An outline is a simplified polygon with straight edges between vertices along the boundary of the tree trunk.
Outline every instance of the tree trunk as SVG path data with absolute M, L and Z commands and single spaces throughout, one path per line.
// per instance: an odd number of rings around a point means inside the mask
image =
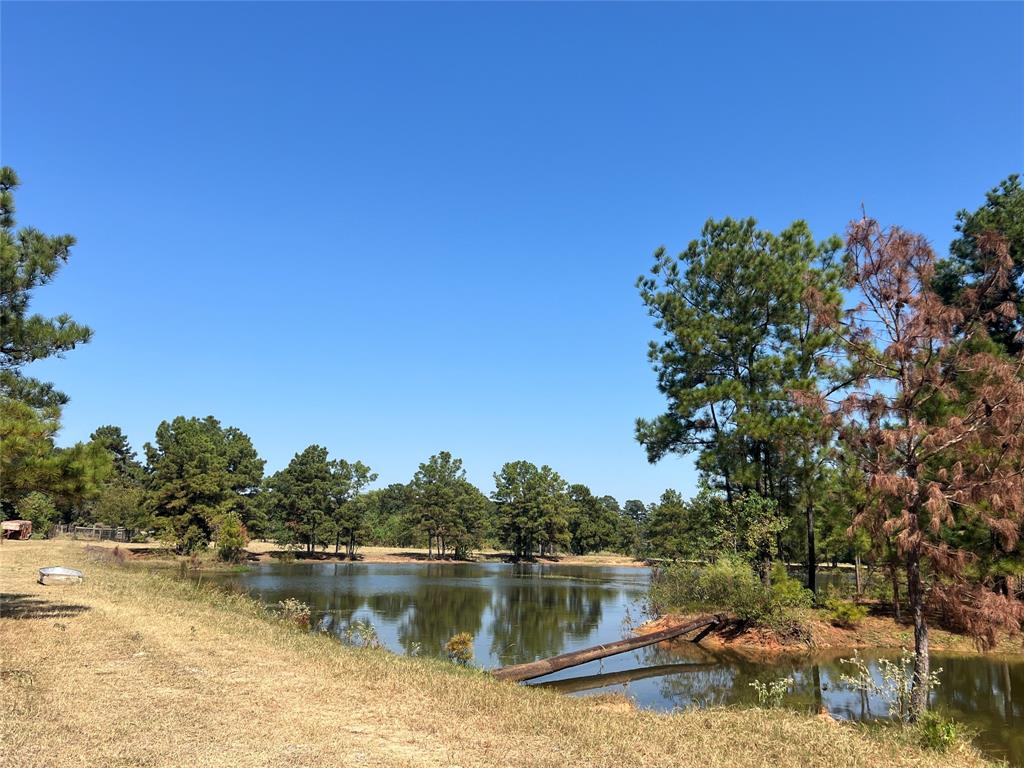
M 894 613 L 894 617 L 896 621 L 901 621 L 900 597 L 899 590 L 898 572 L 894 562 L 890 564 L 890 570 L 892 590 L 892 597 Z
M 807 589 L 816 594 L 816 574 L 817 566 L 815 536 L 814 519 L 814 508 L 812 503 L 808 502 L 806 508 L 807 542 Z
M 815 711 L 820 713 L 825 710 L 823 701 L 821 677 L 819 665 L 815 664 L 812 668 L 812 678 L 814 689 L 813 693 L 814 697 Z
M 920 555 L 915 551 L 907 555 L 908 589 L 908 598 L 913 617 L 915 646 L 914 677 L 910 705 L 910 721 L 915 721 L 926 712 L 928 705 L 929 683 L 929 637 L 927 623 L 924 612 L 924 596 L 920 573 Z
M 859 597 L 863 595 L 863 585 L 861 569 L 861 562 L 860 553 L 855 553 L 855 569 L 856 595 Z
M 1002 666 L 1003 683 L 1004 687 L 1003 693 L 1004 709 L 1004 716 L 1007 722 L 1011 722 L 1013 710 L 1012 683 L 1008 665 L 1005 661 Z
M 710 625 L 720 625 L 725 619 L 723 613 L 700 617 L 684 625 L 677 625 L 658 631 L 562 654 L 539 660 L 500 668 L 492 671 L 492 675 L 497 679 L 511 681 L 523 681 L 546 675 L 564 669 L 633 650 L 674 638 L 694 630 Z

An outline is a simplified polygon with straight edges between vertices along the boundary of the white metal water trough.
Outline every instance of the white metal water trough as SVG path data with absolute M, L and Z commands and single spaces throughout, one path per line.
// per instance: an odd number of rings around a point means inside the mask
M 78 570 L 61 566 L 52 566 L 39 569 L 39 583 L 44 585 L 73 584 L 81 583 L 85 575 Z

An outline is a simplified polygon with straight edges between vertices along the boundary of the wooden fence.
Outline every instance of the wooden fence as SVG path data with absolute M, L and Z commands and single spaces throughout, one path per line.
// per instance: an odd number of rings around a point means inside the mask
M 97 541 L 106 540 L 122 542 L 130 542 L 139 531 L 122 527 L 118 527 L 94 525 L 89 526 L 73 525 L 55 525 L 52 530 L 52 535 L 67 535 L 76 540 L 90 540 Z

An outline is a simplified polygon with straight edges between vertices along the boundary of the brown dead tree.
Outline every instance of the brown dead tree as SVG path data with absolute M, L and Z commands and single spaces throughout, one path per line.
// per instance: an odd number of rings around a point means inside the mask
M 984 278 L 964 292 L 958 306 L 945 305 L 931 288 L 936 256 L 924 237 L 865 218 L 848 227 L 849 286 L 862 302 L 834 321 L 846 345 L 853 382 L 832 412 L 847 450 L 852 450 L 869 481 L 869 500 L 853 521 L 879 541 L 893 544 L 906 575 L 915 639 L 914 688 L 911 707 L 915 719 L 927 708 L 929 669 L 927 612 L 939 609 L 973 636 L 981 647 L 992 645 L 999 630 L 1020 631 L 1024 605 L 1012 596 L 999 595 L 973 575 L 969 531 L 983 529 L 1006 551 L 1016 550 L 1024 509 L 1024 356 L 1011 360 L 992 348 L 986 336 L 986 294 L 1005 286 L 1011 264 L 1005 241 L 992 234 L 984 243 L 989 262 Z M 1009 317 L 1016 308 L 1006 303 L 993 310 Z

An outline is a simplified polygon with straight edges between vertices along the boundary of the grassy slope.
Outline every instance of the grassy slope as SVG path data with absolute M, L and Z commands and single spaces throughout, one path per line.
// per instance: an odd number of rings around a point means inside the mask
M 0 550 L 0 589 L 4 594 L 0 634 L 1 763 L 11 766 L 321 766 L 353 763 L 374 765 L 521 766 L 805 766 L 979 766 L 985 763 L 968 753 L 939 756 L 866 735 L 857 728 L 788 713 L 747 710 L 692 711 L 671 716 L 633 710 L 613 712 L 547 691 L 527 690 L 437 662 L 345 648 L 329 638 L 307 635 L 268 619 L 247 600 L 200 591 L 167 577 L 93 561 L 74 543 L 6 542 Z M 85 585 L 45 588 L 35 583 L 35 568 L 54 564 L 78 566 L 87 572 Z

